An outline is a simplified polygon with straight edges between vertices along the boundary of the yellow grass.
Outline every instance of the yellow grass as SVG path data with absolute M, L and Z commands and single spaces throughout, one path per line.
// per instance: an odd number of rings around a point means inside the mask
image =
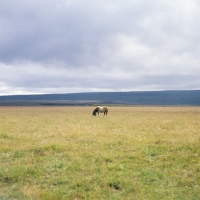
M 114 107 L 110 106 L 107 117 L 92 117 L 93 107 L 0 107 L 0 199 L 200 199 L 200 107 Z

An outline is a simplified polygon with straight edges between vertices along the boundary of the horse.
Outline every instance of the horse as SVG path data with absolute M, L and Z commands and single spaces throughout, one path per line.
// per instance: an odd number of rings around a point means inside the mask
M 95 116 L 96 116 L 97 113 L 99 116 L 100 113 L 104 113 L 104 117 L 106 115 L 107 117 L 108 109 L 106 106 L 100 107 L 102 106 L 98 106 L 94 108 L 92 115 Z

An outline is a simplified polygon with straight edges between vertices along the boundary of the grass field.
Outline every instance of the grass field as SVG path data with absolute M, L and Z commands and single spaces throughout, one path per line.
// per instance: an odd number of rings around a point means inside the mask
M 0 200 L 18 199 L 23 200 L 29 199 L 35 200 L 96 199 L 107 199 L 120 200 L 124 199 L 139 200 L 173 199 L 178 200 L 200 200 L 200 107 L 110 107 L 108 117 L 92 117 L 93 107 L 0 107 Z

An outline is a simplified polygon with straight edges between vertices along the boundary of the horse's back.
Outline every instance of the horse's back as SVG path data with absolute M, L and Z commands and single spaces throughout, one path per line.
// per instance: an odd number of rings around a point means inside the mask
M 100 107 L 99 105 L 99 112 L 107 112 L 108 108 L 106 106 Z

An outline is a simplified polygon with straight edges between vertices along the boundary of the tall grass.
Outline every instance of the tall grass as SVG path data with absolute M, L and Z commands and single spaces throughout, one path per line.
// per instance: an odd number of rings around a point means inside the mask
M 0 199 L 27 199 L 40 200 L 82 199 L 172 199 L 191 200 L 200 199 L 200 107 L 110 107 L 108 117 L 92 117 L 92 107 L 0 107 Z

